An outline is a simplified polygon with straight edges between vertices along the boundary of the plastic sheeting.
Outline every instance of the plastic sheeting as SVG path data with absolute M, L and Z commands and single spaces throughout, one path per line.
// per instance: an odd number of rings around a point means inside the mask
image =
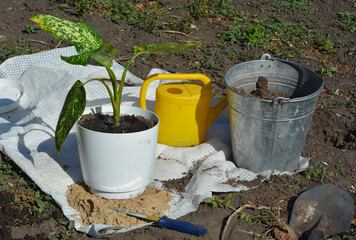
M 53 197 L 69 220 L 74 220 L 76 229 L 95 237 L 103 237 L 113 233 L 124 232 L 147 225 L 134 226 L 130 228 L 93 224 L 83 228 L 80 222 L 71 216 L 79 215 L 77 211 L 68 205 L 66 197 L 66 190 L 70 184 L 83 182 L 80 166 L 75 133 L 73 128 L 62 148 L 60 157 L 55 153 L 54 142 L 54 132 L 60 111 L 67 93 L 72 84 L 78 79 L 83 81 L 95 77 L 108 77 L 104 67 L 70 65 L 60 59 L 60 55 L 69 56 L 76 54 L 75 47 L 68 47 L 27 55 L 14 57 L 5 61 L 0 67 L 0 78 L 5 78 L 20 82 L 24 87 L 25 91 L 20 101 L 20 106 L 11 112 L 0 114 L 0 150 L 7 155 L 45 192 Z M 207 141 L 197 146 L 184 148 L 178 148 L 157 144 L 157 159 L 154 166 L 152 186 L 162 187 L 162 181 L 181 178 L 191 172 L 192 177 L 186 188 L 184 193 L 175 193 L 172 202 L 172 208 L 165 214 L 169 217 L 175 219 L 196 210 L 201 201 L 212 196 L 212 192 L 225 192 L 247 190 L 252 187 L 245 186 L 244 182 L 252 181 L 258 178 L 262 181 L 268 178 L 273 172 L 269 171 L 257 174 L 245 169 L 237 168 L 232 161 L 228 112 L 226 108 L 210 127 L 207 132 Z M 106 90 L 99 81 L 86 85 L 88 108 L 99 106 L 111 108 L 110 102 Z M 140 86 L 143 80 L 129 73 L 126 80 L 133 87 L 124 87 L 122 105 L 128 105 L 139 106 L 139 98 Z M 155 90 L 161 81 L 156 81 L 149 86 L 147 93 L 147 106 L 151 111 L 154 107 Z M 116 75 L 120 77 L 124 68 L 114 61 L 113 69 Z M 308 166 L 309 159 L 300 157 L 300 171 L 305 170 Z M 150 74 L 165 72 L 159 69 L 152 69 Z M 103 229 L 107 230 L 105 234 L 99 233 Z M 213 99 L 212 106 L 216 103 L 218 99 Z

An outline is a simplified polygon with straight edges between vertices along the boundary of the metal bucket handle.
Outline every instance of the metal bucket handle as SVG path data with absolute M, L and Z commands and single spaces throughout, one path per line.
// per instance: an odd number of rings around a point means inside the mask
M 264 54 L 261 56 L 261 60 L 277 60 L 277 59 L 273 57 L 269 54 Z
M 283 105 L 281 104 L 290 102 L 290 98 L 278 97 L 276 97 L 276 98 L 272 100 L 272 102 L 271 107 L 273 108 L 279 105 Z M 261 56 L 261 60 L 275 60 L 283 62 L 283 60 L 275 58 L 269 54 L 264 54 Z

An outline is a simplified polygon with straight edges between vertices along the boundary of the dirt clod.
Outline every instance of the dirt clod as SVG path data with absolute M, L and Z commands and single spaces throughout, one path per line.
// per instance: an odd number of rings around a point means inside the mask
M 268 80 L 266 77 L 260 76 L 259 77 L 256 83 L 256 89 L 254 90 L 249 91 L 249 92 L 244 89 L 240 88 L 236 88 L 237 91 L 243 94 L 253 97 L 261 99 L 269 100 L 273 100 L 278 97 L 286 97 L 286 96 L 280 93 L 274 92 L 268 89 Z

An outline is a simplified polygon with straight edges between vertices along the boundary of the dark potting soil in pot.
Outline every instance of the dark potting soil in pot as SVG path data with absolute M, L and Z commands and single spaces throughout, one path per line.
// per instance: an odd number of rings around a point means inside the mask
M 236 88 L 234 89 L 240 93 L 253 97 L 261 99 L 269 100 L 273 100 L 278 97 L 282 97 L 287 98 L 290 96 L 287 96 L 281 93 L 270 91 L 268 88 L 268 80 L 266 77 L 260 76 L 257 81 L 256 84 L 256 88 L 255 90 L 247 91 L 245 89 L 241 88 Z
M 95 131 L 101 132 L 112 133 L 130 133 L 142 131 L 149 129 L 155 126 L 157 123 L 151 120 L 145 118 L 141 116 L 128 115 L 124 115 L 120 116 L 120 126 L 118 127 L 114 126 L 114 120 L 112 115 L 104 114 L 85 114 L 78 120 L 78 124 L 85 128 Z

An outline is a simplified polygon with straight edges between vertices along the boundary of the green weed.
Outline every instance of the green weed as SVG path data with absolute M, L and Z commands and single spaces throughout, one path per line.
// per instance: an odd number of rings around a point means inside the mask
M 240 215 L 240 219 L 249 224 L 258 224 L 269 225 L 269 223 L 273 222 L 277 221 L 276 220 L 275 216 L 271 213 L 265 211 L 261 211 L 258 215 L 250 215 L 244 212 L 241 212 Z
M 36 186 L 32 187 L 34 188 L 29 188 L 29 186 L 25 186 L 28 190 L 27 192 L 20 194 L 15 194 L 14 201 L 15 203 L 30 206 L 29 210 L 28 208 L 28 213 L 31 215 L 37 216 L 37 215 L 42 213 L 46 211 L 52 206 L 52 202 L 53 200 L 51 196 L 44 194 L 39 190 L 36 190 Z
M 282 1 L 274 1 L 273 4 L 274 5 L 272 9 L 273 11 L 282 12 L 280 11 L 285 11 L 286 9 L 297 10 L 301 10 L 305 11 L 310 9 L 311 5 L 316 1 L 314 0 L 284 0 Z
M 337 25 L 341 27 L 341 29 L 350 31 L 352 32 L 356 30 L 356 15 L 350 12 L 346 11 L 341 11 L 343 12 L 338 12 L 338 18 L 339 24 Z
M 59 6 L 60 9 L 70 9 L 71 7 L 69 4 L 65 3 L 61 4 Z
M 211 1 L 205 0 L 199 0 L 197 1 L 193 1 L 189 4 L 190 14 L 194 19 L 200 19 L 204 17 L 220 18 L 225 19 L 231 19 L 234 17 L 242 17 L 248 14 L 237 9 L 234 5 L 232 1 L 233 0 L 220 0 L 219 3 L 215 4 L 211 4 Z
M 36 216 L 46 211 L 55 204 L 51 196 L 44 193 L 37 187 L 35 183 L 31 181 L 28 177 L 21 177 L 25 174 L 18 167 L 11 164 L 11 159 L 4 155 L 1 155 L 0 168 L 0 173 L 9 176 L 6 180 L 2 179 L 0 186 L 0 190 L 10 192 L 14 194 L 14 203 L 20 205 L 28 207 L 28 214 Z
M 193 2 L 189 4 L 190 14 L 194 19 L 200 19 L 207 16 L 212 6 L 213 5 L 209 5 L 209 0 L 200 0 L 196 1 L 193 1 Z
M 190 24 L 192 23 L 193 19 L 198 20 L 205 17 L 217 18 L 226 19 L 230 19 L 234 18 L 242 20 L 248 18 L 248 11 L 247 13 L 240 11 L 233 5 L 232 0 L 220 0 L 220 2 L 216 4 L 212 4 L 211 1 L 205 0 L 200 0 L 196 1 L 192 1 L 189 5 L 189 13 L 185 15 L 182 19 L 177 22 L 176 20 L 168 19 L 167 25 L 169 29 L 181 31 L 188 33 L 190 32 Z
M 347 104 L 346 105 L 347 108 L 352 108 L 356 107 L 356 92 L 355 90 L 351 90 L 350 92 L 349 90 L 349 95 Z
M 344 234 L 341 236 L 342 240 L 351 240 L 355 239 L 356 235 L 356 224 L 354 221 L 351 225 L 351 228 L 349 232 L 350 233 Z
M 223 31 L 218 34 L 218 37 L 223 40 L 234 44 L 241 43 L 247 47 L 256 48 L 261 48 L 265 52 L 269 52 L 275 55 L 285 57 L 294 57 L 304 53 L 309 46 L 308 43 L 312 42 L 315 37 L 315 33 L 305 24 L 301 23 L 295 23 L 287 22 L 277 16 L 271 17 L 267 19 L 259 19 L 255 16 L 253 20 L 249 22 L 241 22 L 234 20 L 229 31 Z
M 343 163 L 340 159 L 336 165 L 335 176 L 340 176 L 338 175 L 344 176 Z
M 178 3 L 171 3 L 169 4 L 165 7 L 166 12 L 167 11 L 171 11 L 177 9 L 182 9 L 182 6 Z
M 324 36 L 323 36 L 316 40 L 317 47 L 318 45 L 318 50 L 323 53 L 328 54 L 335 52 L 334 45 L 334 43 L 326 37 Z
M 75 224 L 74 220 L 63 219 L 60 223 L 62 225 L 66 227 L 66 231 L 64 232 L 59 233 L 52 237 L 48 237 L 49 240 L 59 239 L 63 240 L 67 239 L 71 239 L 74 231 Z
M 330 108 L 334 105 L 332 103 L 327 101 L 323 101 L 321 105 L 325 108 Z
M 333 63 L 328 64 L 330 65 L 325 65 L 327 64 L 325 63 L 322 64 L 326 67 L 322 67 L 321 70 L 321 74 L 329 77 L 332 77 L 334 73 L 338 72 L 338 69 L 335 67 Z
M 17 176 L 17 173 L 14 171 L 13 170 L 12 165 L 6 162 L 0 162 L 0 174 L 8 175 L 12 175 Z
M 343 39 L 339 39 L 336 43 L 336 47 L 341 48 L 347 48 L 346 52 L 349 54 L 354 54 L 354 53 L 356 50 L 356 39 L 348 40 Z
M 170 30 L 178 31 L 186 33 L 190 33 L 191 31 L 191 27 L 192 19 L 190 15 L 185 15 L 182 19 L 170 18 L 168 18 L 165 24 L 166 28 Z
M 158 2 L 153 1 L 148 4 L 140 3 L 135 4 L 127 0 L 123 0 L 121 3 L 113 1 L 110 1 L 111 3 L 103 6 L 101 9 L 104 12 L 109 16 L 111 20 L 119 24 L 124 20 L 128 21 L 128 23 L 138 27 L 148 32 L 152 32 L 157 25 L 157 21 L 161 16 L 163 10 Z
M 199 68 L 212 70 L 217 72 L 222 71 L 224 71 L 227 67 L 223 61 L 222 58 L 228 53 L 228 49 L 223 44 L 216 42 L 214 42 L 208 45 L 200 48 L 203 54 L 198 60 L 199 64 Z M 218 51 L 218 47 L 219 48 L 223 49 L 223 51 Z
M 234 5 L 232 1 L 233 0 L 221 0 L 218 4 L 213 6 L 213 8 L 209 11 L 209 15 L 212 17 L 216 17 L 226 19 L 230 19 L 237 16 L 241 17 L 245 15 L 244 12 L 238 10 Z
M 230 28 L 232 30 L 228 31 L 223 31 L 218 34 L 218 37 L 225 41 L 235 44 L 239 42 L 244 42 L 246 46 L 253 47 L 259 47 L 261 46 L 269 40 L 264 37 L 266 36 L 264 27 L 260 25 L 260 21 L 256 20 L 252 24 L 240 25 L 239 22 L 234 19 L 233 24 Z
M 27 33 L 35 33 L 37 32 L 35 31 L 40 29 L 40 27 L 32 25 L 26 25 L 25 28 L 24 32 Z
M 121 24 L 121 21 L 124 20 L 130 24 L 138 27 L 148 32 L 152 32 L 157 25 L 157 21 L 162 15 L 163 9 L 160 4 L 156 1 L 152 1 L 147 3 L 144 1 L 134 1 L 124 0 L 120 1 L 106 0 L 52 0 L 50 1 L 62 3 L 61 7 L 65 7 L 66 8 L 72 6 L 74 7 L 76 12 L 81 16 L 86 15 L 89 11 L 98 9 L 107 19 L 109 19 L 118 24 Z
M 231 201 L 232 195 L 232 193 L 230 193 L 227 195 L 227 199 L 219 199 L 219 197 L 215 195 L 213 195 L 211 199 L 204 200 L 203 203 L 205 203 L 213 205 L 214 207 L 225 208 L 225 209 L 230 208 Z
M 18 38 L 17 42 L 8 41 L 7 36 L 1 36 L 0 34 L 0 61 L 4 61 L 8 58 L 16 56 L 21 55 L 31 54 L 36 52 L 39 51 L 33 48 L 32 48 L 31 44 L 26 42 L 21 38 Z
M 294 185 L 298 185 L 301 181 L 302 180 L 296 177 L 292 176 L 291 176 L 288 182 L 287 186 L 290 187 Z
M 318 163 L 313 164 L 315 165 L 310 165 L 308 169 L 305 172 L 306 179 L 307 178 L 319 180 L 320 180 L 322 183 L 324 179 L 326 179 L 329 175 L 329 171 L 326 166 L 322 166 Z
M 70 6 L 74 7 L 75 11 L 80 15 L 82 16 L 88 13 L 89 11 L 99 7 L 101 5 L 105 3 L 107 1 L 101 0 L 49 0 L 52 2 L 57 2 L 62 3 L 60 6 L 60 8 L 70 8 Z
M 253 220 L 250 215 L 247 214 L 243 212 L 241 212 L 240 217 L 245 223 L 253 223 Z

